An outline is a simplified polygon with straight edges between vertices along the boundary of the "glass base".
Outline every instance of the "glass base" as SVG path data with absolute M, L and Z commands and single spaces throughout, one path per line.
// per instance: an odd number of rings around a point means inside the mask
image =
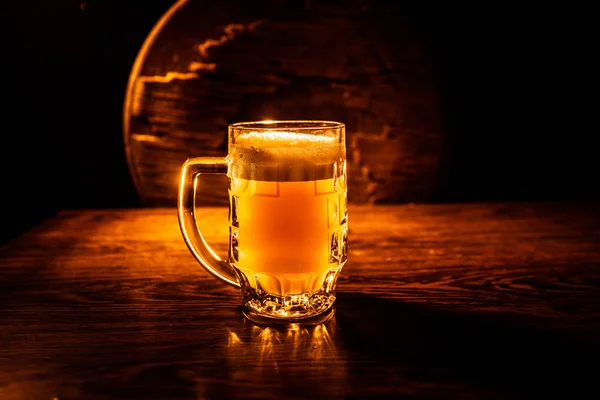
M 242 293 L 244 308 L 243 314 L 251 321 L 258 324 L 287 324 L 291 323 L 318 324 L 325 322 L 333 316 L 333 308 L 336 298 L 335 289 L 337 280 L 342 268 L 330 269 L 322 278 L 322 286 L 314 292 L 303 292 L 291 294 L 274 293 L 270 290 L 277 289 L 281 290 L 282 284 L 271 275 L 269 281 L 262 281 L 267 274 L 255 274 L 252 286 L 248 280 L 246 275 L 237 270 L 239 278 L 242 284 Z M 303 281 L 311 281 L 309 278 Z
M 301 294 L 281 296 L 264 292 L 260 294 L 252 289 L 245 289 L 245 297 L 244 315 L 253 322 L 261 324 L 294 323 L 321 323 L 331 318 L 331 314 L 336 297 L 332 291 L 320 290 L 311 294 Z
M 326 322 L 332 318 L 335 314 L 335 308 L 332 306 L 326 311 L 316 315 L 303 316 L 299 317 L 289 317 L 279 318 L 268 316 L 262 313 L 258 313 L 247 306 L 244 306 L 242 312 L 245 317 L 250 321 L 258 325 L 267 325 L 271 326 L 276 325 L 280 325 L 301 324 L 307 326 L 318 325 Z

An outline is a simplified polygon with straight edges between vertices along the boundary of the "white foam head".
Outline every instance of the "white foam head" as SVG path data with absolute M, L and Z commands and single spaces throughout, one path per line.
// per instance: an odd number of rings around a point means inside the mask
M 289 179 L 284 176 L 311 176 L 315 167 L 331 165 L 345 158 L 345 145 L 339 141 L 338 137 L 297 132 L 283 131 L 249 131 L 241 134 L 236 137 L 230 147 L 229 152 L 234 175 L 241 176 L 249 176 L 253 179 L 274 175 L 273 169 L 278 169 L 279 179 Z
M 332 144 L 336 142 L 336 137 L 323 135 L 317 135 L 305 133 L 298 133 L 286 131 L 252 131 L 240 134 L 235 139 L 235 144 L 265 148 L 278 147 L 286 147 L 295 146 L 308 147 L 325 144 Z

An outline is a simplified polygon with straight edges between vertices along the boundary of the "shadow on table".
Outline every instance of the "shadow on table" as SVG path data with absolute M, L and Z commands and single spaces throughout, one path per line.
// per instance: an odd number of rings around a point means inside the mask
M 388 369 L 396 369 L 405 380 L 440 385 L 456 383 L 470 387 L 488 389 L 493 393 L 511 395 L 555 394 L 561 392 L 572 395 L 593 383 L 592 369 L 586 366 L 597 364 L 598 349 L 596 343 L 586 345 L 580 338 L 575 330 L 559 331 L 544 326 L 544 319 L 534 320 L 525 320 L 505 315 L 478 314 L 435 309 L 425 305 L 410 304 L 354 293 L 340 293 L 337 302 L 337 314 L 338 338 L 351 358 L 353 354 L 372 357 Z M 348 371 L 351 376 L 366 376 L 360 371 Z M 359 363 L 348 365 L 361 368 Z
M 244 318 L 239 311 L 228 305 L 224 313 L 207 312 L 204 305 L 197 303 L 197 316 L 193 311 L 195 306 L 182 310 L 176 308 L 150 309 L 99 306 L 93 314 L 68 305 L 53 317 L 59 319 L 71 314 L 86 321 L 77 331 L 65 331 L 62 342 L 23 342 L 32 349 L 13 363 L 12 367 L 23 372 L 43 364 L 45 374 L 30 376 L 8 388 L 14 392 L 36 393 L 22 398 L 106 399 L 199 399 L 242 398 L 263 400 L 289 398 L 316 399 L 443 398 L 537 398 L 561 392 L 571 398 L 590 384 L 593 369 L 585 370 L 587 364 L 596 365 L 598 351 L 595 343 L 587 347 L 580 341 L 581 331 L 558 331 L 542 325 L 544 320 L 525 321 L 505 315 L 474 314 L 461 311 L 443 310 L 352 293 L 339 293 L 336 314 L 329 322 L 315 326 L 292 325 L 285 327 L 256 326 Z M 97 326 L 108 326 L 108 330 L 97 330 Z M 39 360 L 55 360 L 44 364 Z M 3 384 L 0 372 L 0 393 Z

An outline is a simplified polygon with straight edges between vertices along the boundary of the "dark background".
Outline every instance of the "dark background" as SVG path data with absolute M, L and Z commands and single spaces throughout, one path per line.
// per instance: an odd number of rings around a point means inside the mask
M 596 200 L 598 161 L 593 143 L 598 128 L 590 122 L 592 110 L 586 99 L 596 97 L 591 88 L 589 58 L 593 55 L 591 11 L 570 6 L 540 7 L 441 5 L 432 2 L 398 5 L 398 12 L 406 15 L 425 36 L 440 90 L 446 137 L 446 148 L 439 188 L 432 202 L 479 201 Z M 26 2 L 3 2 L 1 21 L 4 44 L 2 52 L 3 139 L 1 150 L 3 185 L 2 204 L 6 214 L 1 240 L 5 241 L 60 209 L 73 208 L 137 207 L 142 205 L 130 178 L 123 150 L 122 107 L 130 69 L 141 45 L 154 24 L 174 1 L 92 0 L 87 2 L 64 0 L 31 0 Z

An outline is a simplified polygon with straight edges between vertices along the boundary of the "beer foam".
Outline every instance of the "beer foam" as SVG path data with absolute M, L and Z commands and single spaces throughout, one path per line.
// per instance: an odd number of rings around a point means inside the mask
M 265 148 L 277 147 L 302 146 L 304 147 L 325 144 L 335 144 L 336 137 L 320 135 L 315 135 L 304 133 L 297 133 L 286 131 L 251 131 L 251 132 L 240 134 L 235 140 L 236 144 L 250 146 Z
M 303 180 L 299 177 L 309 177 L 315 175 L 315 167 L 329 166 L 345 158 L 345 147 L 336 137 L 289 131 L 252 131 L 238 135 L 229 149 L 233 176 L 242 177 L 248 176 L 260 180 L 273 180 L 278 179 Z
M 269 161 L 287 163 L 302 161 L 311 162 L 323 162 L 332 161 L 339 157 L 340 145 L 336 137 L 281 131 L 276 131 L 260 132 L 253 131 L 237 136 L 231 150 L 238 156 L 245 157 L 245 162 L 257 163 L 258 164 Z

